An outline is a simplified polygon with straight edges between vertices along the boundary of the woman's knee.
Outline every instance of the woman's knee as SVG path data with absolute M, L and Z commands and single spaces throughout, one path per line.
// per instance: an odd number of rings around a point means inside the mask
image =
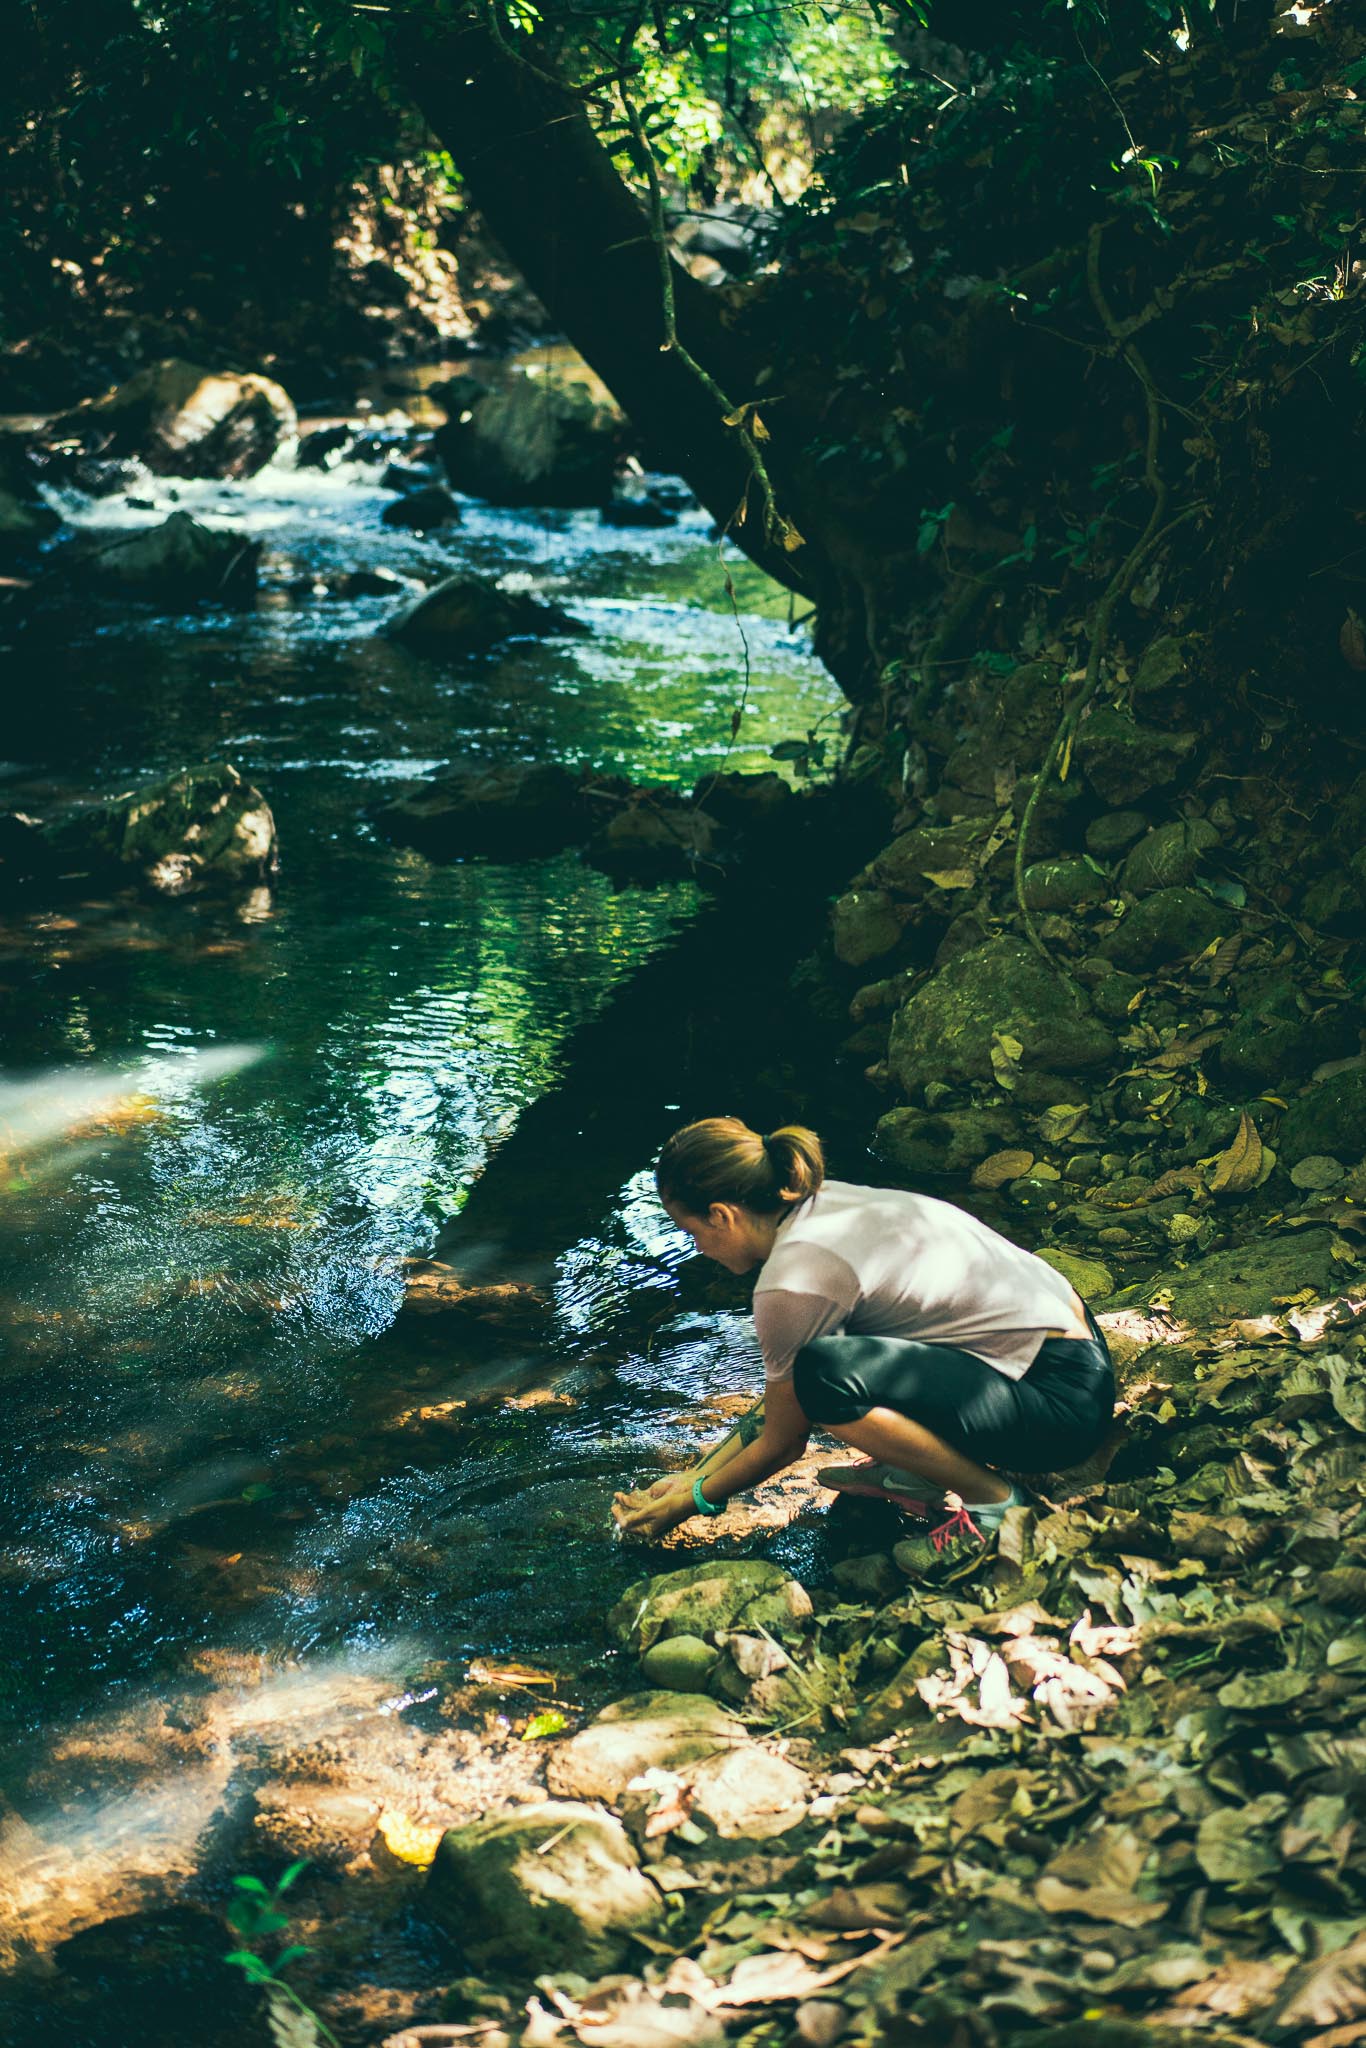
M 865 1413 L 869 1404 L 861 1389 L 850 1381 L 847 1340 L 837 1336 L 814 1339 L 799 1350 L 794 1361 L 794 1390 L 798 1402 L 807 1418 L 814 1423 L 842 1423 L 858 1419 Z

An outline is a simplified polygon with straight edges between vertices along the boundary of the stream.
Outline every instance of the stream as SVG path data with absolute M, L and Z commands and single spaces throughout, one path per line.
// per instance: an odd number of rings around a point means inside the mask
M 139 1900 L 139 1887 L 190 1869 L 241 1741 L 293 1714 L 313 1742 L 360 1717 L 431 1713 L 477 1658 L 535 1658 L 574 1682 L 602 1660 L 602 1613 L 633 1567 L 610 1537 L 609 1494 L 663 1456 L 695 1448 L 697 1398 L 752 1394 L 758 1365 L 736 1291 L 709 1294 L 653 1196 L 649 1149 L 612 1158 L 607 1198 L 588 1113 L 527 1172 L 522 1236 L 537 1239 L 553 1309 L 549 1326 L 523 1337 L 399 1314 L 402 1258 L 433 1250 L 526 1110 L 558 1085 L 573 1036 L 700 912 L 694 883 L 620 890 L 575 857 L 438 865 L 378 838 L 364 816 L 374 799 L 458 754 L 580 763 L 686 786 L 711 767 L 767 768 L 777 740 L 836 728 L 839 694 L 788 622 L 788 597 L 733 553 L 729 563 L 752 672 L 739 740 L 729 734 L 743 683 L 740 635 L 706 514 L 660 530 L 612 530 L 591 511 L 521 514 L 465 502 L 463 523 L 425 539 L 381 525 L 380 464 L 298 470 L 288 452 L 248 484 L 146 481 L 151 510 L 68 497 L 61 506 L 72 526 L 154 524 L 176 506 L 264 541 L 261 596 L 251 610 L 93 608 L 11 652 L 3 801 L 32 811 L 56 795 L 120 788 L 199 758 L 232 760 L 273 805 L 283 854 L 278 887 L 241 901 L 154 902 L 117 893 L 29 902 L 1 914 L 0 1301 L 6 1436 L 0 1503 L 7 1598 L 0 1609 L 0 1861 L 19 1953 Z M 414 654 L 375 635 L 392 597 L 339 600 L 313 586 L 358 566 L 412 575 L 469 566 L 564 604 L 591 632 L 468 658 Z M 204 1727 L 215 1728 L 209 1775 L 138 1728 Z M 667 1126 L 668 1078 L 646 1083 Z

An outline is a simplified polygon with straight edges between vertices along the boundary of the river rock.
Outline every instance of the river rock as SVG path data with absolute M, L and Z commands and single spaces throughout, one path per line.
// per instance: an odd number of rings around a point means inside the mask
M 700 865 L 715 863 L 722 839 L 716 822 L 706 811 L 666 790 L 648 790 L 635 793 L 630 801 L 610 808 L 605 822 L 588 843 L 588 860 L 608 873 L 653 880 L 692 874 Z
M 498 504 L 513 506 L 602 506 L 611 499 L 616 469 L 629 439 L 625 418 L 615 406 L 597 398 L 582 382 L 559 376 L 514 374 L 502 385 L 490 388 L 470 378 L 456 378 L 438 397 L 452 415 L 432 440 L 453 489 Z
M 1049 1246 L 1039 1248 L 1037 1256 L 1059 1273 L 1074 1287 L 1085 1303 L 1103 1300 L 1113 1292 L 1114 1280 L 1110 1270 L 1097 1260 L 1059 1247 Z
M 747 772 L 731 771 L 703 776 L 692 792 L 692 801 L 705 807 L 709 814 L 728 829 L 752 833 L 784 828 L 792 822 L 794 804 L 798 801 L 790 785 L 774 771 Z
M 1160 1292 L 1168 1292 L 1175 1316 L 1199 1328 L 1270 1313 L 1278 1302 L 1309 1288 L 1324 1294 L 1332 1289 L 1334 1278 L 1331 1229 L 1307 1228 L 1299 1231 L 1257 1235 L 1244 1245 L 1206 1254 L 1201 1260 L 1184 1267 L 1176 1267 L 1121 1290 L 1111 1298 L 1111 1308 L 1142 1306 Z
M 1131 894 L 1140 895 L 1189 882 L 1199 870 L 1205 853 L 1219 842 L 1219 832 L 1206 819 L 1174 821 L 1149 832 L 1132 848 L 1121 870 L 1121 886 Z
M 714 1637 L 718 1631 L 767 1629 L 773 1635 L 801 1634 L 814 1611 L 807 1591 L 778 1566 L 754 1559 L 717 1560 L 639 1581 L 629 1587 L 607 1617 L 609 1631 L 617 1642 L 640 1653 L 666 1636 Z
M 210 599 L 232 604 L 250 601 L 256 589 L 260 543 L 203 526 L 184 511 L 174 512 L 161 525 L 117 535 L 92 544 L 77 542 L 60 552 L 64 568 L 99 589 L 178 606 Z
M 1314 1084 L 1293 1101 L 1281 1121 L 1279 1148 L 1283 1165 L 1292 1166 L 1310 1155 L 1328 1155 L 1354 1161 L 1366 1152 L 1366 1064 L 1349 1067 Z
M 922 825 L 897 836 L 872 860 L 866 873 L 870 883 L 893 891 L 900 897 L 917 902 L 939 886 L 934 877 L 974 868 L 976 853 L 991 834 L 991 820 L 985 817 L 973 817 L 942 825 Z
M 1198 743 L 1195 733 L 1172 733 L 1156 727 L 1141 726 L 1127 711 L 1105 704 L 1091 712 L 1079 726 L 1073 748 L 1074 761 L 1097 796 L 1109 804 L 1118 804 L 1174 782 L 1190 762 Z
M 1216 939 L 1228 934 L 1236 925 L 1236 914 L 1195 888 L 1185 887 L 1160 888 L 1139 901 L 1101 943 L 1099 952 L 1118 966 L 1135 972 L 1158 965 L 1195 957 Z
M 482 651 L 510 638 L 583 633 L 586 629 L 557 606 L 537 600 L 524 593 L 505 591 L 490 579 L 460 573 L 450 577 L 399 605 L 379 630 L 388 638 L 454 652 Z M 399 506 L 414 502 L 407 499 L 398 501 Z
M 1106 874 L 1091 859 L 1080 858 L 1035 862 L 1026 868 L 1023 879 L 1024 904 L 1032 911 L 1060 911 L 1097 903 L 1109 892 Z
M 262 375 L 216 372 L 174 357 L 146 367 L 102 397 L 87 401 L 47 427 L 45 440 L 76 443 L 85 453 L 111 459 L 135 457 L 158 475 L 229 478 L 253 476 L 270 460 L 280 443 L 296 434 L 297 422 L 292 402 L 279 384 Z
M 932 1079 L 994 1079 L 991 1051 L 998 1033 L 1019 1042 L 1021 1063 L 1069 1074 L 1104 1065 L 1115 1056 L 1114 1040 L 1086 1003 L 1023 942 L 1002 935 L 945 963 L 900 1009 L 893 1024 L 888 1061 L 899 1087 L 908 1095 Z
M 1086 830 L 1085 843 L 1088 851 L 1101 860 L 1112 860 L 1139 840 L 1148 828 L 1148 821 L 1143 813 L 1131 810 L 1105 812 L 1092 821 Z
M 664 1638 L 642 1654 L 640 1661 L 642 1673 L 649 1683 L 664 1690 L 688 1693 L 704 1693 L 719 1660 L 719 1650 L 698 1637 L 684 1635 Z
M 565 847 L 587 832 L 583 778 L 553 763 L 455 761 L 428 779 L 409 786 L 376 806 L 371 814 L 378 829 L 388 837 L 444 860 L 479 853 L 505 859 L 539 856 Z
M 1293 1086 L 1324 1063 L 1356 1053 L 1362 1016 L 1358 1007 L 1351 1003 L 1331 1004 L 1308 1016 L 1299 1008 L 1299 977 L 1287 972 L 1275 976 L 1257 992 L 1242 991 L 1242 1011 L 1217 1049 L 1216 1058 L 1221 1076 L 1237 1086 L 1260 1091 L 1287 1080 Z
M 734 1750 L 705 1759 L 689 1773 L 693 1813 L 707 1819 L 723 1839 L 766 1839 L 787 1832 L 804 1820 L 812 1789 L 807 1774 L 784 1758 L 753 1743 L 742 1750 Z
M 912 1179 L 924 1174 L 967 1172 L 989 1155 L 1013 1143 L 1019 1133 L 1019 1121 L 1009 1106 L 974 1106 L 936 1112 L 908 1107 L 895 1108 L 880 1119 L 876 1128 L 876 1147 L 881 1157 Z
M 589 1975 L 612 1969 L 623 1957 L 629 1933 L 656 1929 L 665 1914 L 661 1896 L 641 1871 L 628 1836 L 618 1821 L 589 1804 L 550 1801 L 448 1830 L 441 1840 L 425 1886 L 424 1904 L 474 1969 L 515 1969 L 520 1980 L 568 1967 Z
M 860 888 L 848 891 L 836 900 L 831 913 L 833 948 L 837 958 L 847 966 L 859 967 L 892 951 L 900 942 L 906 921 L 905 912 L 887 890 L 879 888 Z
M 608 1706 L 592 1723 L 553 1749 L 547 1767 L 547 1783 L 552 1791 L 572 1797 L 616 1802 L 630 1781 L 650 1769 L 674 1770 L 737 1745 L 750 1746 L 745 1725 L 715 1701 L 693 1692 L 649 1691 L 631 1695 Z
M 456 522 L 462 518 L 461 507 L 446 489 L 436 484 L 409 487 L 381 512 L 381 521 L 386 525 L 419 531 L 425 531 Z
M 124 873 L 163 895 L 185 895 L 207 887 L 252 888 L 269 879 L 279 862 L 273 816 L 263 796 L 228 763 L 195 765 L 113 799 L 85 804 L 47 821 L 34 821 L 43 870 L 59 875 Z

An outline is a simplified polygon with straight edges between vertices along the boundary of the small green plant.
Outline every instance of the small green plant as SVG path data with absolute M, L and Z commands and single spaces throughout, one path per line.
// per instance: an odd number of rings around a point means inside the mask
M 225 1960 L 243 1971 L 249 1983 L 262 1988 L 267 2002 L 267 2025 L 275 2048 L 341 2048 L 334 2034 L 279 1973 L 295 1960 L 309 1952 L 307 1944 L 289 1944 L 270 1961 L 253 1945 L 288 1930 L 289 1916 L 284 1904 L 285 1896 L 308 1865 L 306 1857 L 291 1864 L 271 1888 L 257 1877 L 242 1874 L 233 1879 L 234 1895 L 226 1914 L 228 1924 L 242 1945 L 228 1953 Z

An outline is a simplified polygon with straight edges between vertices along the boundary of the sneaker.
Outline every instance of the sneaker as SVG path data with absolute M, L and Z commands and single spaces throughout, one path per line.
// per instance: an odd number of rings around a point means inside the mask
M 910 1472 L 867 1459 L 822 1469 L 816 1474 L 817 1484 L 842 1494 L 885 1500 L 918 1519 L 930 1521 L 945 1508 L 944 1494 Z
M 1010 1494 L 1001 1502 L 972 1504 L 961 1501 L 945 1521 L 927 1531 L 928 1539 L 936 1555 L 963 1544 L 983 1545 L 989 1536 L 999 1531 L 1007 1511 L 1013 1508 L 1030 1505 L 1031 1497 L 1017 1485 L 1012 1484 Z

